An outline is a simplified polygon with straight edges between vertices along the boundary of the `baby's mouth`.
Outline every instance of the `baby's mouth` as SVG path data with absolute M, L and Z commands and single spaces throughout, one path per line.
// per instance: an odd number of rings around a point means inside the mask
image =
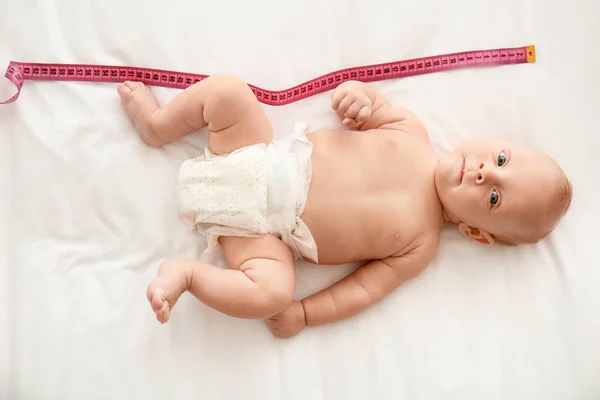
M 459 179 L 459 184 L 462 184 L 463 178 L 464 176 L 465 160 L 463 157 L 462 163 L 460 168 Z

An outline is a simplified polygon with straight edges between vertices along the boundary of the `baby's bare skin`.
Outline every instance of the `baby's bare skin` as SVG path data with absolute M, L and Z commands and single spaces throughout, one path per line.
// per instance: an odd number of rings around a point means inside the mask
M 320 264 L 338 264 L 366 260 L 374 260 L 403 255 L 407 251 L 423 246 L 420 251 L 434 252 L 442 223 L 442 210 L 435 191 L 433 173 L 437 160 L 426 137 L 418 124 L 413 125 L 407 124 L 399 129 L 373 129 L 362 132 L 337 130 L 313 132 L 307 136 L 313 144 L 313 174 L 307 202 L 302 218 L 308 226 L 317 244 Z
M 433 152 L 425 129 L 420 121 L 409 111 L 390 104 L 369 86 L 359 82 L 349 82 L 340 86 L 333 94 L 332 106 L 345 124 L 358 129 L 350 131 L 335 130 L 315 132 L 307 136 L 313 144 L 313 176 L 303 218 L 315 238 L 321 264 L 336 264 L 368 260 L 374 260 L 358 268 L 354 273 L 321 292 L 302 300 L 302 311 L 298 305 L 290 307 L 291 316 L 304 313 L 306 325 L 317 325 L 344 319 L 377 302 L 405 281 L 419 274 L 427 265 L 437 250 L 443 219 L 442 208 L 437 196 L 433 176 L 438 160 Z M 286 312 L 267 320 L 275 335 L 282 337 L 293 336 L 302 325 L 286 322 Z
M 523 221 L 539 221 L 551 204 L 550 197 L 538 193 L 551 193 L 557 174 L 549 159 L 531 150 L 501 143 L 467 143 L 440 162 L 433 152 L 425 127 L 410 111 L 392 105 L 367 84 L 352 81 L 342 84 L 332 94 L 332 107 L 349 130 L 318 131 L 307 135 L 313 146 L 311 183 L 302 219 L 315 239 L 320 265 L 368 261 L 349 276 L 302 301 L 293 301 L 295 274 L 291 250 L 272 234 L 257 238 L 221 237 L 220 242 L 230 269 L 224 270 L 196 260 L 167 260 L 161 266 L 147 293 L 158 320 L 165 323 L 179 296 L 188 290 L 201 301 L 217 310 L 236 317 L 265 319 L 276 337 L 292 337 L 306 327 L 345 319 L 378 302 L 404 282 L 423 271 L 437 252 L 443 220 L 455 222 L 463 234 L 485 244 L 493 243 L 492 229 L 502 233 L 520 229 Z M 269 143 L 274 135 L 268 119 L 245 83 L 235 78 L 219 75 L 186 89 L 161 110 L 149 89 L 141 84 L 127 82 L 118 86 L 123 106 L 134 122 L 141 137 L 149 146 L 160 147 L 208 125 L 210 149 L 217 154 L 224 154 L 255 143 Z M 522 174 L 522 170 L 529 171 L 530 179 Z M 547 219 L 548 230 L 555 221 Z

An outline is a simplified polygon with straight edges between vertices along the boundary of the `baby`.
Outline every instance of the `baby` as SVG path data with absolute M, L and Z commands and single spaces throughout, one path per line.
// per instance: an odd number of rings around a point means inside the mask
M 230 269 L 225 269 L 194 259 L 170 259 L 163 262 L 154 281 L 149 286 L 146 294 L 159 322 L 166 323 L 179 297 L 187 290 L 208 306 L 233 317 L 265 319 L 274 336 L 287 339 L 308 327 L 346 319 L 381 300 L 398 286 L 422 272 L 436 254 L 444 221 L 455 223 L 462 234 L 488 246 L 497 241 L 512 245 L 537 242 L 549 234 L 570 206 L 572 188 L 566 176 L 552 159 L 537 151 L 503 141 L 467 140 L 441 160 L 435 156 L 423 123 L 412 112 L 391 104 L 366 83 L 352 81 L 341 84 L 332 95 L 332 107 L 349 130 L 327 130 L 309 133 L 299 132 L 285 139 L 273 141 L 273 131 L 266 114 L 246 83 L 232 75 L 214 75 L 186 89 L 161 109 L 151 91 L 141 83 L 126 82 L 117 88 L 123 105 L 144 142 L 156 148 L 208 126 L 208 148 L 202 156 L 184 162 L 179 172 L 179 213 L 184 222 L 208 240 L 208 262 L 223 256 Z M 294 301 L 295 258 L 322 265 L 369 261 L 330 287 L 300 301 Z

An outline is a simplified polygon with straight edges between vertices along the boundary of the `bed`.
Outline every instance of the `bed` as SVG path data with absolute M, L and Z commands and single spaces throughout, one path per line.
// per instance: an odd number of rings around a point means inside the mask
M 121 108 L 114 84 L 27 81 L 18 102 L 0 107 L 0 398 L 9 400 L 132 399 L 528 399 L 600 399 L 600 254 L 597 241 L 600 236 L 600 180 L 595 157 L 600 147 L 597 118 L 600 107 L 599 2 L 594 0 L 560 1 L 368 1 L 350 0 L 283 2 L 274 0 L 201 2 L 51 0 L 4 2 L 0 16 L 0 67 L 12 60 L 23 61 L 133 65 L 209 74 L 233 72 L 254 85 L 281 90 L 336 69 L 466 50 L 537 45 L 537 63 L 464 70 L 373 83 L 376 88 L 395 103 L 408 107 L 423 119 L 440 156 L 468 137 L 501 137 L 535 147 L 555 157 L 575 186 L 571 211 L 552 235 L 535 246 L 485 248 L 460 237 L 456 229 L 444 229 L 440 251 L 429 268 L 376 306 L 344 322 L 306 330 L 291 340 L 275 340 L 262 321 L 238 320 L 217 313 L 186 294 L 181 299 L 167 325 L 157 323 L 145 297 L 145 289 L 166 257 L 199 257 L 206 245 L 176 218 L 175 183 L 179 163 L 201 152 L 207 141 L 202 131 L 158 150 L 144 146 Z M 264 106 L 279 138 L 292 132 L 296 122 L 308 122 L 315 129 L 339 125 L 330 108 L 329 92 L 283 107 Z M 298 263 L 297 299 L 314 292 L 347 275 L 357 265 L 315 266 Z M 179 92 L 175 89 L 152 88 L 162 104 Z M 2 79 L 0 97 L 9 98 L 15 89 Z

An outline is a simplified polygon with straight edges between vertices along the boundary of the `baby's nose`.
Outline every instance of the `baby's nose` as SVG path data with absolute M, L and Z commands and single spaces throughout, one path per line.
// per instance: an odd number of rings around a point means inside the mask
M 487 164 L 484 161 L 479 162 L 479 167 L 477 171 L 475 179 L 476 179 L 476 184 L 483 184 L 489 181 L 493 184 L 498 179 L 497 172 L 494 167 Z
M 476 184 L 482 184 L 485 182 L 487 171 L 484 171 L 485 163 L 481 161 L 480 163 L 479 161 L 479 166 L 477 171 L 475 179 L 476 179 Z

